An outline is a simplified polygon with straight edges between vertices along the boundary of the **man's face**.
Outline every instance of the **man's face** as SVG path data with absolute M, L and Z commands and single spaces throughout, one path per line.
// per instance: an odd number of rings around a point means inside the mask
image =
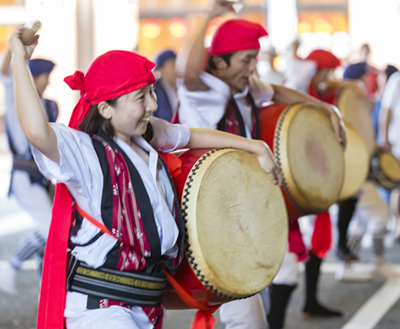
M 257 49 L 248 50 L 240 51 L 235 52 L 230 59 L 230 65 L 224 62 L 223 63 L 219 63 L 217 73 L 218 77 L 226 83 L 228 84 L 231 90 L 232 94 L 235 94 L 243 91 L 244 88 L 248 85 L 249 81 L 249 77 L 255 72 L 256 68 L 257 57 L 259 50 Z

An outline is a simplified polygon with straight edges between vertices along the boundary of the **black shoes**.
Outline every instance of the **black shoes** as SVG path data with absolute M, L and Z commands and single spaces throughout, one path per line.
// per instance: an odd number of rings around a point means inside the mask
M 337 256 L 339 260 L 347 262 L 352 261 L 357 261 L 358 259 L 358 257 L 351 252 L 347 247 L 338 247 L 338 249 L 336 251 L 336 256 Z
M 310 304 L 312 303 L 306 304 L 306 305 L 303 310 L 303 316 L 306 317 L 340 317 L 344 314 L 340 311 L 328 309 L 317 302 L 313 302 L 315 303 Z

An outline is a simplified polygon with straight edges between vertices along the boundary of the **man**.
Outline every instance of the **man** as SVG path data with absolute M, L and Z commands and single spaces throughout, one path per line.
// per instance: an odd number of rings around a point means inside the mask
M 7 52 L 1 70 L 1 79 L 5 87 L 6 93 L 6 112 L 5 116 L 7 137 L 9 142 L 10 149 L 13 155 L 13 165 L 11 175 L 10 190 L 10 194 L 14 195 L 23 210 L 27 211 L 31 216 L 34 222 L 34 232 L 20 245 L 7 264 L 0 272 L 0 290 L 10 294 L 17 294 L 17 289 L 15 284 L 16 274 L 21 269 L 22 262 L 36 254 L 39 265 L 39 273 L 40 275 L 44 250 L 49 228 L 51 217 L 52 202 L 49 195 L 50 182 L 41 175 L 32 157 L 30 145 L 23 132 L 19 123 L 15 106 L 13 90 L 13 81 L 9 66 L 11 58 L 10 52 Z M 38 94 L 45 110 L 48 121 L 55 122 L 58 115 L 58 109 L 57 104 L 53 101 L 43 98 L 43 94 L 49 82 L 49 76 L 55 65 L 53 62 L 43 59 L 34 59 L 29 61 L 29 65 Z
M 172 117 L 174 108 L 175 108 L 177 102 L 176 73 L 175 67 L 176 55 L 173 51 L 167 50 L 158 55 L 155 62 L 156 63 L 155 72 L 157 77 L 159 77 L 154 85 L 154 89 L 157 96 L 158 109 L 153 115 L 157 117 L 165 120 L 170 121 Z
M 216 0 L 199 34 L 192 47 L 187 60 L 183 81 L 178 88 L 178 93 L 180 104 L 178 115 L 179 122 L 190 127 L 218 129 L 237 134 L 250 138 L 259 138 L 259 130 L 257 108 L 266 102 L 271 101 L 278 103 L 289 103 L 303 101 L 318 103 L 330 117 L 338 141 L 345 145 L 345 137 L 342 123 L 336 108 L 321 102 L 309 96 L 281 86 L 265 84 L 259 81 L 254 75 L 256 68 L 256 60 L 260 46 L 258 39 L 268 34 L 261 25 L 240 19 L 227 21 L 218 28 L 213 38 L 211 46 L 208 50 L 210 55 L 208 60 L 207 73 L 203 71 L 204 39 L 209 22 L 214 18 L 232 10 L 232 2 L 224 0 Z M 257 295 L 250 298 L 225 304 L 220 309 L 221 320 L 228 329 L 239 328 L 263 329 L 265 325 L 265 316 L 260 297 Z M 290 295 L 292 291 L 283 293 Z M 293 259 L 288 260 L 293 263 Z

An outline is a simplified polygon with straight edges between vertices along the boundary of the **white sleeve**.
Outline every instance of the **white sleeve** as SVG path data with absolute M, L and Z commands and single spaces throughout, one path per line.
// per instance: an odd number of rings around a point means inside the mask
M 150 144 L 155 150 L 164 152 L 168 152 L 172 151 L 176 149 L 184 148 L 189 142 L 191 134 L 189 128 L 185 126 L 177 124 L 171 124 L 164 120 L 152 116 L 150 120 L 153 130 L 153 137 Z
M 210 88 L 206 91 L 188 91 L 181 78 L 178 82 L 178 95 L 180 104 L 179 111 L 179 119 L 180 123 L 189 127 L 196 128 L 211 129 L 215 130 L 219 121 L 220 121 L 225 112 L 226 106 L 230 98 L 230 91 L 229 86 L 219 79 L 208 73 L 202 73 L 200 76 L 201 80 Z
M 74 193 L 82 194 L 91 193 L 85 190 L 93 185 L 93 180 L 103 180 L 100 164 L 91 139 L 87 134 L 68 127 L 62 124 L 50 123 L 50 125 L 55 132 L 57 137 L 57 145 L 60 156 L 60 162 L 59 164 L 49 159 L 32 145 L 32 153 L 40 171 L 48 179 L 54 178 L 59 182 L 66 184 L 75 198 Z
M 389 79 L 387 83 L 383 93 L 381 107 L 384 108 L 388 108 L 393 110 L 396 106 L 396 105 L 400 100 L 400 72 L 395 72 Z
M 270 102 L 272 99 L 274 95 L 274 90 L 271 84 L 266 83 L 259 80 L 256 76 L 252 75 L 249 80 L 249 89 L 250 93 L 254 100 L 256 106 L 259 107 L 264 103 Z
M 285 72 L 285 76 L 286 80 L 284 84 L 285 87 L 299 91 L 308 94 L 310 90 L 308 90 L 311 80 L 315 73 L 316 73 L 317 69 L 316 65 L 314 61 L 296 59 L 292 59 L 288 61 L 288 66 Z

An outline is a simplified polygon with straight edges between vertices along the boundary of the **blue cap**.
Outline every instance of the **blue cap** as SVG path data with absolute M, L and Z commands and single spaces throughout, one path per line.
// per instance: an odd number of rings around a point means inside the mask
M 34 76 L 38 76 L 45 73 L 49 73 L 54 69 L 55 63 L 49 60 L 41 59 L 31 59 L 33 60 L 29 60 L 29 67 L 32 75 Z
M 343 78 L 346 79 L 356 80 L 361 78 L 363 75 L 367 73 L 367 66 L 366 62 L 362 62 L 360 63 L 352 64 L 348 66 L 345 70 L 343 74 Z
M 157 69 L 163 66 L 164 63 L 169 59 L 174 59 L 177 57 L 174 51 L 170 50 L 168 50 L 163 52 L 158 55 L 155 61 L 156 65 L 155 69 Z

